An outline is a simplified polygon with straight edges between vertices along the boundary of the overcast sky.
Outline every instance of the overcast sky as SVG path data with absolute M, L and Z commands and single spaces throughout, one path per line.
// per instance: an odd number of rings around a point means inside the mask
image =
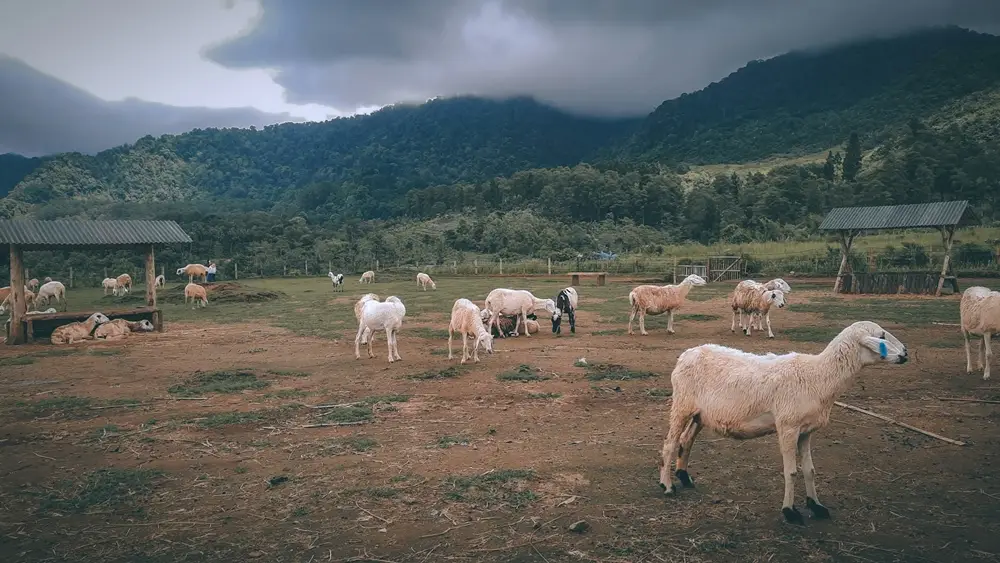
M 400 101 L 421 101 L 430 97 L 469 94 L 499 96 L 528 94 L 568 110 L 603 115 L 637 115 L 649 112 L 663 100 L 708 85 L 755 58 L 764 58 L 795 49 L 827 46 L 858 38 L 892 34 L 927 25 L 956 24 L 994 33 L 1000 30 L 1000 0 L 0 0 L 0 53 L 21 61 L 40 75 L 57 79 L 77 96 L 86 92 L 108 112 L 122 110 L 115 102 L 132 97 L 161 104 L 145 108 L 150 116 L 169 110 L 174 128 L 189 126 L 190 118 L 207 126 L 324 119 Z M 0 150 L 25 150 L 21 137 L 44 139 L 59 135 L 78 138 L 79 151 L 103 148 L 112 136 L 127 142 L 137 126 L 155 134 L 164 132 L 163 119 L 129 117 L 134 127 L 110 132 L 88 145 L 85 131 L 60 132 L 50 122 L 29 133 L 31 119 L 23 118 L 15 131 L 3 114 L 8 97 L 0 101 Z M 40 84 L 41 78 L 25 79 L 25 69 L 0 59 L 0 89 L 20 92 L 22 101 L 38 98 L 22 81 Z M 57 96 L 49 95 L 35 107 L 15 110 L 26 116 L 47 114 Z M 31 151 L 67 150 L 67 143 L 35 141 Z M 65 128 L 93 126 L 68 116 L 57 121 Z M 164 107 L 231 108 L 225 113 Z

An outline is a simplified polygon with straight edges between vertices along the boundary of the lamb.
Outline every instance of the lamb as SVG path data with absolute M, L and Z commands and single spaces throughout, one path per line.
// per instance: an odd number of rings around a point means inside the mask
M 425 273 L 421 272 L 418 273 L 416 278 L 418 286 L 422 287 L 423 290 L 426 291 L 426 286 L 429 285 L 436 290 L 436 283 Z
M 374 293 L 369 293 L 362 296 L 354 305 L 354 311 L 356 319 L 360 324 L 361 316 L 361 312 L 365 302 L 370 301 L 380 301 L 380 297 Z M 374 334 L 371 330 L 366 329 L 362 336 L 361 344 L 367 344 L 369 340 L 374 338 Z
M 478 350 L 481 344 L 489 354 L 493 354 L 493 337 L 486 329 L 483 323 L 482 314 L 479 308 L 468 299 L 460 298 L 454 302 L 449 327 L 448 347 L 449 351 L 448 360 L 453 359 L 452 348 L 453 333 L 461 333 L 463 342 L 462 358 L 460 363 L 464 364 L 469 356 L 467 337 L 471 335 L 474 339 L 473 358 L 475 363 L 479 363 Z
M 154 330 L 154 326 L 149 320 L 143 319 L 137 322 L 131 322 L 127 320 L 119 318 L 101 325 L 94 331 L 94 339 L 118 340 L 126 338 L 133 332 L 150 332 Z
M 189 264 L 184 267 L 176 270 L 177 275 L 187 275 L 189 278 L 189 283 L 193 282 L 194 278 L 202 278 L 203 282 L 207 280 L 207 267 L 201 264 Z
M 358 283 L 374 283 L 374 276 L 375 272 L 370 270 L 363 273 Z
M 634 288 L 629 295 L 629 300 L 631 308 L 627 334 L 633 335 L 632 323 L 638 313 L 639 319 L 640 335 L 648 335 L 645 329 L 644 321 L 646 314 L 657 315 L 668 312 L 668 319 L 667 330 L 668 334 L 674 334 L 673 323 L 674 312 L 682 306 L 688 293 L 693 286 L 701 286 L 706 285 L 706 281 L 698 275 L 690 274 L 680 284 L 660 286 L 652 285 L 641 285 Z
M 67 306 L 65 295 L 65 287 L 60 281 L 48 281 L 41 286 L 36 297 L 36 304 L 41 304 L 44 299 L 44 304 L 48 305 L 51 299 L 55 299 L 57 303 L 61 300 L 63 304 L 63 310 L 66 310 Z
M 332 272 L 328 272 L 328 276 L 331 278 L 332 284 L 335 289 L 339 287 L 342 291 L 344 282 L 344 274 L 335 274 Z
M 156 277 L 154 283 L 154 287 L 165 287 L 165 276 L 161 274 Z
M 675 494 L 677 489 L 671 480 L 670 468 L 676 457 L 676 476 L 684 487 L 694 486 L 687 469 L 693 443 L 699 431 L 708 428 L 726 437 L 745 440 L 777 433 L 783 462 L 785 489 L 782 513 L 789 522 L 804 524 L 803 517 L 794 506 L 794 476 L 796 472 L 796 448 L 801 455 L 807 497 L 806 504 L 815 518 L 830 518 L 830 511 L 818 501 L 810 439 L 812 433 L 828 425 L 833 403 L 840 394 L 847 390 L 863 367 L 882 361 L 903 365 L 908 359 L 906 346 L 875 322 L 859 321 L 842 330 L 819 355 L 797 353 L 757 355 L 714 344 L 705 344 L 685 350 L 679 357 L 671 376 L 673 396 L 668 433 L 663 446 L 660 467 L 660 484 L 666 495 Z
M 355 341 L 355 351 L 356 359 L 360 359 L 360 342 L 365 331 L 386 330 L 387 342 L 389 352 L 388 357 L 389 363 L 402 359 L 398 352 L 397 334 L 406 312 L 405 307 L 401 300 L 395 296 L 390 296 L 383 302 L 372 300 L 366 300 L 362 306 L 360 316 L 359 326 Z M 372 344 L 373 338 L 369 338 L 368 343 L 368 357 L 373 359 Z
M 102 282 L 102 286 L 105 297 L 108 293 L 109 288 L 114 296 L 118 296 L 118 282 L 116 278 L 105 278 Z
M 39 280 L 36 278 L 32 278 L 27 284 L 27 288 L 33 291 L 37 291 L 37 289 L 39 286 Z
M 984 369 L 983 380 L 990 379 L 990 364 L 992 360 L 991 340 L 992 334 L 1000 334 L 1000 292 L 992 291 L 984 287 L 977 286 L 968 288 L 963 294 L 960 303 L 960 321 L 962 333 L 965 341 L 965 348 L 967 359 L 967 373 L 973 373 L 969 340 L 969 334 L 982 336 L 982 342 L 977 341 L 977 361 L 978 369 Z M 985 342 L 985 368 L 982 346 Z
M 92 338 L 92 334 L 99 325 L 109 322 L 109 319 L 102 313 L 96 312 L 83 322 L 75 322 L 57 327 L 51 334 L 51 344 L 72 344 L 76 342 Z
M 9 291 L 0 303 L 0 314 L 5 314 L 8 308 L 12 309 L 9 288 L 2 288 Z M 36 296 L 33 292 L 25 288 L 24 293 L 26 305 L 26 309 L 30 309 L 31 307 L 35 306 Z M 30 311 L 26 311 L 26 313 Z
M 767 290 L 763 284 L 757 284 L 753 286 L 738 286 L 730 296 L 730 303 L 732 310 L 732 320 L 731 331 L 735 332 L 737 312 L 740 313 L 741 328 L 747 336 L 751 335 L 754 317 L 766 319 L 769 338 L 774 338 L 769 317 L 769 310 L 774 304 L 783 309 L 785 305 L 784 291 L 778 290 Z M 748 324 L 745 329 L 742 324 L 742 312 L 746 312 L 750 315 Z
M 567 315 L 569 320 L 571 333 L 575 333 L 575 311 L 577 307 L 578 299 L 578 295 L 574 287 L 567 287 L 559 292 L 555 301 L 556 305 L 556 313 L 552 315 L 552 331 L 557 334 L 561 334 L 561 318 L 563 314 Z
M 514 335 L 517 336 L 519 327 L 522 319 L 527 323 L 527 315 L 539 308 L 543 308 L 552 315 L 556 315 L 556 310 L 555 302 L 551 299 L 539 299 L 527 290 L 517 290 L 502 288 L 498 288 L 491 291 L 487 296 L 485 302 L 485 309 L 489 310 L 491 315 L 489 325 L 491 327 L 496 324 L 500 315 L 519 315 L 514 330 Z M 526 327 L 525 336 L 531 336 Z M 505 338 L 504 333 L 500 332 L 501 337 Z
M 192 282 L 187 284 L 184 289 L 185 303 L 187 305 L 189 297 L 195 309 L 199 299 L 201 302 L 200 307 L 207 307 L 208 300 L 207 299 L 207 290 L 202 286 Z
M 120 290 L 121 296 L 129 292 L 132 288 L 132 278 L 128 273 L 119 275 L 116 279 L 119 285 L 124 291 Z

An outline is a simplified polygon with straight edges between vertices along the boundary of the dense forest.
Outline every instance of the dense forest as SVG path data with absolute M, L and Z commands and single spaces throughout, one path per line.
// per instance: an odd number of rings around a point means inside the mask
M 795 240 L 816 237 L 816 227 L 830 207 L 969 199 L 971 223 L 991 224 L 1000 219 L 1000 100 L 1000 39 L 951 28 L 847 46 L 818 53 L 795 53 L 753 63 L 698 92 L 668 101 L 644 120 L 604 120 L 571 115 L 524 98 L 497 101 L 465 97 L 387 108 L 369 115 L 308 124 L 285 124 L 257 130 L 196 130 L 182 135 L 151 137 L 95 155 L 65 154 L 36 159 L 0 156 L 0 188 L 11 192 L 0 201 L 0 216 L 176 219 L 197 241 L 189 248 L 164 249 L 160 263 L 234 258 L 252 272 L 281 273 L 287 264 L 330 264 L 347 271 L 365 270 L 374 263 L 441 263 L 469 255 L 566 259 L 598 250 L 657 253 L 673 242 Z M 92 255 L 40 253 L 31 258 L 38 266 L 98 275 L 96 267 L 135 262 L 136 257 L 117 253 L 96 261 Z M 723 166 L 700 168 L 699 163 L 734 164 L 777 155 L 810 155 L 821 155 L 732 171 Z

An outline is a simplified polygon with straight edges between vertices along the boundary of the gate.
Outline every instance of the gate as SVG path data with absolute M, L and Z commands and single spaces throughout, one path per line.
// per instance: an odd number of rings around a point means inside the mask
M 743 269 L 744 263 L 741 257 L 737 256 L 709 256 L 707 265 L 708 275 L 705 280 L 710 282 L 741 280 L 743 277 Z

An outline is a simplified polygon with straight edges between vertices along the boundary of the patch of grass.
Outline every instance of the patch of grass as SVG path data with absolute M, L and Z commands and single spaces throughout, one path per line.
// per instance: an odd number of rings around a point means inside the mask
M 595 336 L 621 336 L 626 334 L 628 330 L 621 328 L 616 329 L 610 329 L 594 331 L 591 334 Z
M 35 363 L 35 358 L 30 355 L 22 355 L 20 356 L 15 356 L 4 358 L 0 358 L 0 367 L 29 365 Z
M 148 495 L 153 489 L 154 479 L 162 475 L 160 471 L 148 469 L 132 469 L 110 468 L 96 471 L 88 475 L 73 493 L 59 495 L 58 491 L 43 501 L 42 510 L 81 513 L 93 508 L 113 509 L 122 505 L 134 504 Z
M 366 422 L 370 421 L 374 418 L 374 414 L 370 406 L 346 406 L 344 407 L 337 407 L 328 409 L 324 409 L 319 418 L 320 422 L 341 423 L 349 423 Z
M 172 386 L 168 389 L 168 393 L 184 396 L 198 396 L 211 393 L 237 393 L 250 389 L 260 389 L 268 386 L 270 382 L 258 380 L 255 374 L 250 370 L 223 370 L 218 371 L 199 373 L 179 385 Z
M 532 399 L 553 399 L 560 398 L 562 395 L 559 393 L 532 393 L 527 396 Z
M 520 509 L 538 498 L 525 485 L 535 477 L 532 470 L 508 469 L 502 469 L 478 475 L 468 476 L 454 476 L 448 477 L 444 480 L 445 498 L 452 501 L 474 504 L 481 508 L 488 508 L 505 504 L 515 509 Z
M 88 350 L 87 354 L 93 356 L 100 356 L 104 357 L 109 356 L 116 356 L 124 354 L 124 351 L 121 349 L 113 349 L 92 349 Z
M 436 445 L 440 448 L 446 449 L 456 445 L 466 446 L 470 443 L 468 439 L 462 436 L 453 436 L 447 435 L 441 437 L 436 441 Z
M 270 369 L 265 372 L 270 375 L 278 376 L 301 377 L 308 377 L 310 373 L 302 371 L 289 370 L 277 369 Z
M 654 397 L 659 398 L 672 396 L 672 390 L 668 389 L 656 388 L 650 388 L 645 391 L 650 397 Z
M 407 376 L 410 379 L 421 380 L 444 379 L 457 377 L 465 372 L 466 368 L 458 366 L 452 366 L 438 370 L 430 370 L 419 374 Z
M 195 421 L 200 428 L 213 428 L 223 426 L 243 424 L 250 422 L 257 422 L 263 420 L 263 416 L 256 412 L 225 412 L 221 413 L 212 413 Z
M 70 417 L 92 416 L 94 411 L 89 408 L 93 403 L 92 399 L 84 397 L 67 396 L 47 398 L 32 402 L 18 402 L 17 405 L 27 416 L 38 417 L 47 416 L 57 413 Z
M 658 375 L 652 372 L 633 370 L 625 366 L 614 364 L 609 364 L 595 363 L 584 366 L 588 373 L 586 377 L 589 381 L 616 380 L 620 381 L 652 378 Z
M 521 364 L 518 368 L 512 371 L 503 372 L 497 376 L 497 379 L 501 381 L 518 381 L 522 382 L 537 381 L 542 381 L 550 378 L 546 376 L 541 376 L 536 373 L 532 367 L 526 364 Z
M 264 395 L 265 398 L 273 398 L 284 399 L 301 398 L 309 395 L 309 393 L 298 389 L 283 389 Z
M 237 474 L 245 474 L 250 470 L 245 466 L 238 466 L 234 468 L 234 472 Z
M 956 334 L 944 336 L 939 335 L 935 341 L 929 344 L 929 347 L 943 349 L 959 349 L 964 348 L 964 340 L 961 335 Z M 970 337 L 970 345 L 974 345 L 977 338 L 980 342 L 982 337 Z
M 356 452 L 367 452 L 377 446 L 377 441 L 371 438 L 360 436 L 353 436 L 340 440 L 344 445 Z
M 827 343 L 840 333 L 844 328 L 836 325 L 828 326 L 803 326 L 786 328 L 782 330 L 782 334 L 792 341 L 803 342 L 814 342 Z
M 447 356 L 449 351 L 445 348 L 435 348 L 430 351 L 431 356 Z
M 904 297 L 887 296 L 880 299 L 839 299 L 834 302 L 813 302 L 802 304 L 792 304 L 787 307 L 791 312 L 817 313 L 827 320 L 852 322 L 862 318 L 881 323 L 894 323 L 906 325 L 926 325 L 934 322 L 953 323 L 959 322 L 958 308 L 953 300 L 933 299 L 908 299 Z
M 705 321 L 713 321 L 718 320 L 721 318 L 719 315 L 707 314 L 679 314 L 675 316 L 675 320 L 682 320 Z
M 117 435 L 120 430 L 118 426 L 113 424 L 108 424 L 94 430 L 91 434 L 91 438 L 98 440 L 103 439 L 110 436 L 112 437 Z
M 431 339 L 448 339 L 448 331 L 445 329 L 438 329 L 426 327 L 415 327 L 405 330 L 409 334 L 420 338 Z
M 289 476 L 281 475 L 271 477 L 268 481 L 269 488 L 273 488 L 281 485 L 289 481 Z
M 60 357 L 78 354 L 80 349 L 53 348 L 51 349 L 35 352 L 31 355 L 35 357 Z
M 308 515 L 309 513 L 308 509 L 307 509 L 303 507 L 300 507 L 295 509 L 292 513 L 293 518 L 294 517 L 303 517 Z

